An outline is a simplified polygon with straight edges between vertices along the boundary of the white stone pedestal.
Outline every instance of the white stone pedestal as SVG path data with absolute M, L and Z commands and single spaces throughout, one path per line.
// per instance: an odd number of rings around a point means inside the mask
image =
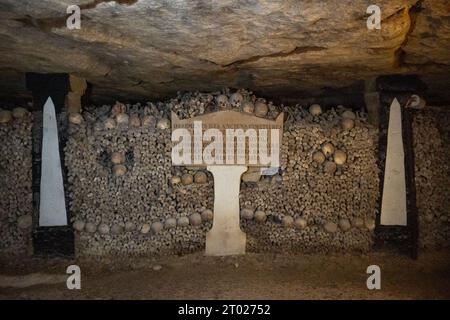
M 205 254 L 209 256 L 219 256 L 245 254 L 246 244 L 246 234 L 240 230 L 240 224 L 239 195 L 241 175 L 247 170 L 247 166 L 221 165 L 216 166 L 208 166 L 207 170 L 213 174 L 214 178 L 214 217 L 212 229 L 207 233 L 206 240 L 206 249 Z

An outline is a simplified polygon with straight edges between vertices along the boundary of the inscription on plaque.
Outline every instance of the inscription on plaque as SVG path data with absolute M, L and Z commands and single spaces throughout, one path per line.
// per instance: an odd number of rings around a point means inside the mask
M 228 110 L 208 114 L 190 119 L 180 120 L 173 112 L 172 117 L 172 141 L 174 145 L 172 151 L 172 157 L 173 165 L 203 166 L 218 165 L 241 165 L 263 167 L 279 167 L 280 156 L 279 152 L 281 143 L 283 124 L 283 114 L 281 114 L 273 121 L 234 111 Z

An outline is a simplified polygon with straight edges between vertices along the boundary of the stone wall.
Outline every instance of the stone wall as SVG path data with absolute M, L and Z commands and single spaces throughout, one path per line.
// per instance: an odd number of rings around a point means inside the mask
M 17 108 L 12 111 L 0 110 L 0 225 L 0 255 L 7 255 L 11 254 L 18 255 L 27 254 L 31 252 L 31 238 L 32 216 L 32 143 L 31 139 L 32 115 L 22 108 Z
M 441 247 L 450 247 L 450 241 L 450 133 L 449 129 L 450 117 L 450 112 L 440 109 L 431 109 L 416 113 L 413 121 L 415 160 L 415 168 L 417 195 L 417 204 L 419 216 L 419 245 L 426 248 Z

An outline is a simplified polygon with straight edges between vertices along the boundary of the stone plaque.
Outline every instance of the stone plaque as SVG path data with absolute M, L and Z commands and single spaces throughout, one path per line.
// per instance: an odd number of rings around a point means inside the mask
M 230 110 L 225 110 L 183 120 L 182 121 L 172 112 L 172 141 L 174 145 L 172 151 L 172 165 L 195 166 L 228 165 L 242 165 L 258 167 L 279 167 L 280 159 L 280 151 L 283 127 L 283 114 L 281 113 L 274 121 L 261 118 L 248 114 Z

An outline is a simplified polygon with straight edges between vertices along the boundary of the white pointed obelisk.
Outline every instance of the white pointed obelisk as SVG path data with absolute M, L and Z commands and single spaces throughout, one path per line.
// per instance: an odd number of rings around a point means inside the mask
M 63 181 L 60 157 L 58 133 L 55 108 L 52 99 L 49 97 L 43 108 L 43 128 L 42 151 L 40 191 L 39 216 L 39 226 L 60 226 L 67 225 L 67 219 Z
M 382 200 L 381 217 L 380 221 L 381 225 L 394 225 L 405 226 L 407 222 L 406 195 L 405 166 L 404 162 L 405 160 L 402 133 L 402 127 L 401 106 L 395 97 L 390 107 L 386 157 L 384 179 L 384 183 Z

